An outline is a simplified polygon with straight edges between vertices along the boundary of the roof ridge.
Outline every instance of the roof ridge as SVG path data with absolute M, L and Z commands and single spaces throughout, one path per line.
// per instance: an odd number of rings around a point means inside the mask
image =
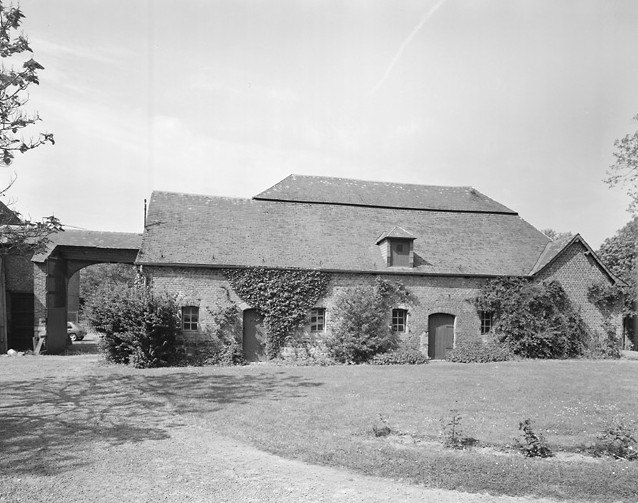
M 223 196 L 208 194 L 195 193 L 176 191 L 157 190 L 153 190 L 151 194 L 151 198 L 155 194 L 179 195 L 193 197 L 198 197 L 214 199 L 234 200 L 251 201 L 255 198 L 250 198 L 235 196 Z
M 479 191 L 472 186 L 466 185 L 448 185 L 426 184 L 407 182 L 393 182 L 374 180 L 354 178 L 316 175 L 306 175 L 293 173 L 276 183 L 281 183 L 287 179 L 293 177 L 315 179 L 337 180 L 346 181 L 352 181 L 370 183 L 378 184 L 397 185 L 421 187 L 434 187 L 443 188 L 466 189 L 471 189 Z

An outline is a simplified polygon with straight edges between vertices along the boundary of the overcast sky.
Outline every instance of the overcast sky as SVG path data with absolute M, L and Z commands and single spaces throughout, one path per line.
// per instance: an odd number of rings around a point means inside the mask
M 142 232 L 144 199 L 156 190 L 251 198 L 291 173 L 422 184 L 471 186 L 515 210 L 535 227 L 578 232 L 595 248 L 630 219 L 623 189 L 609 189 L 602 181 L 613 158 L 613 140 L 638 128 L 632 117 L 638 113 L 638 2 L 633 0 L 342 0 L 213 1 L 209 0 L 21 0 L 24 25 L 37 61 L 46 67 L 40 74 L 41 85 L 32 89 L 29 107 L 43 117 L 38 128 L 55 133 L 56 143 L 17 157 L 13 168 L 19 177 L 7 196 L 19 211 L 34 218 L 54 214 L 70 228 Z

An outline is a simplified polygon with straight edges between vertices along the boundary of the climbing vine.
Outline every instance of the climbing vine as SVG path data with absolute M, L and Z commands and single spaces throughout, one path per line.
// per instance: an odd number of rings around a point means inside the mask
M 263 316 L 267 339 L 266 350 L 270 359 L 276 357 L 289 336 L 305 321 L 309 311 L 321 297 L 325 296 L 330 277 L 327 273 L 319 271 L 297 270 L 287 270 L 260 268 L 244 268 L 240 269 L 225 269 L 224 273 L 233 289 L 242 300 L 252 306 Z

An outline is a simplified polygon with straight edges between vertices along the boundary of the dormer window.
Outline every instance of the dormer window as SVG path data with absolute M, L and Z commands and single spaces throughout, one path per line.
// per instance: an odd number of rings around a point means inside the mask
M 392 230 L 381 235 L 378 239 L 376 244 L 380 246 L 388 267 L 414 267 L 414 261 L 413 242 L 417 238 L 401 227 L 394 227 Z

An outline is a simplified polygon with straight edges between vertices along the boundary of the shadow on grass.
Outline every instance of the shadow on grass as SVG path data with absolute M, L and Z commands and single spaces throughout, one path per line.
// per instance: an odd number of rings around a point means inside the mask
M 131 375 L 114 374 L 109 368 L 104 375 L 95 375 L 8 382 L 0 390 L 0 474 L 16 474 L 53 475 L 82 468 L 104 455 L 109 447 L 151 441 L 160 441 L 170 438 L 172 429 L 180 427 L 186 419 L 183 415 L 212 412 L 232 403 L 246 403 L 258 399 L 274 400 L 302 396 L 304 387 L 321 385 L 302 378 L 269 372 L 248 375 L 208 374 L 170 370 Z

